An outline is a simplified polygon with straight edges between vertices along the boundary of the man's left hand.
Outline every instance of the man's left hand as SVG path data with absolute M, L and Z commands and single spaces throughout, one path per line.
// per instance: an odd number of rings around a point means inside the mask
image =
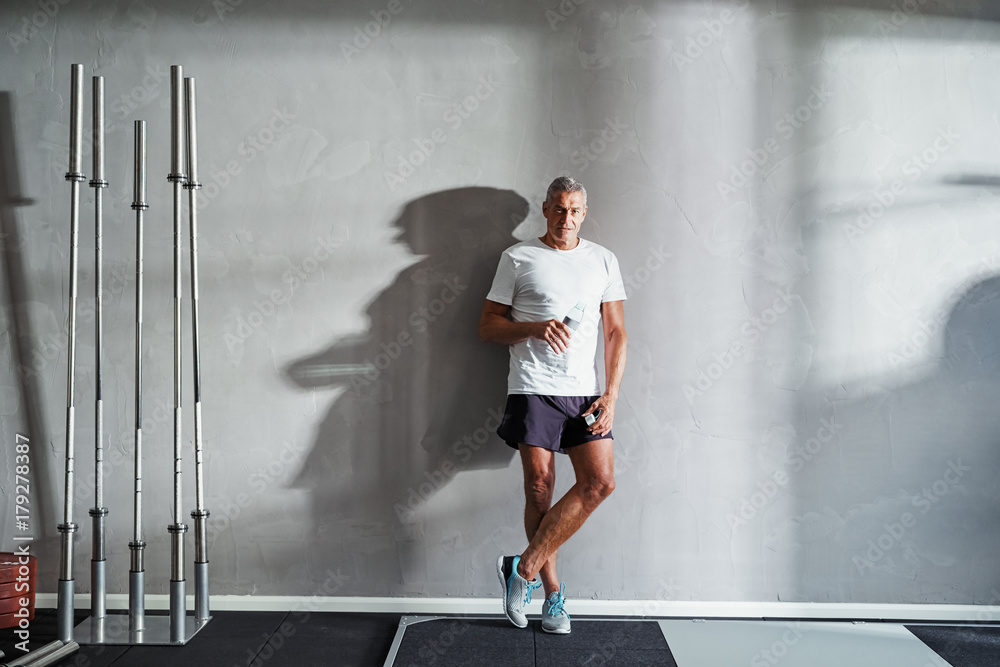
M 598 409 L 602 411 L 596 422 L 587 428 L 588 432 L 604 436 L 611 431 L 614 418 L 615 406 L 615 400 L 605 395 L 601 395 L 582 416 L 584 416 L 595 413 Z

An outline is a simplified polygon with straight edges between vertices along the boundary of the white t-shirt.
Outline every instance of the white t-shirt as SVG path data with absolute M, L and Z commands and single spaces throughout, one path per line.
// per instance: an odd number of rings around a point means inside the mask
M 535 322 L 556 319 L 562 321 L 579 302 L 584 308 L 583 319 L 571 338 L 567 352 L 557 353 L 543 340 L 531 339 L 510 346 L 510 369 L 507 393 L 566 396 L 587 396 L 600 394 L 595 357 L 603 302 L 625 300 L 626 296 L 617 259 L 613 253 L 600 245 L 581 239 L 576 248 L 567 251 L 551 248 L 537 238 L 516 244 L 503 252 L 487 299 L 511 307 L 511 319 L 516 322 Z

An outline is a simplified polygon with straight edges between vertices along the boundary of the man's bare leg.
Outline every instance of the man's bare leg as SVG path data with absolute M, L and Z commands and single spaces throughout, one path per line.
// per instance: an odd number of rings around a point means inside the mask
M 525 501 L 524 523 L 526 534 L 529 541 L 534 537 L 545 515 L 551 507 L 555 480 L 555 452 L 543 448 L 520 443 L 519 447 L 524 473 Z M 557 553 L 553 552 L 549 559 L 545 562 L 539 573 L 544 587 L 546 599 L 549 594 L 561 590 L 556 570 Z
M 527 580 L 533 579 L 556 553 L 557 549 L 579 529 L 590 515 L 613 491 L 615 485 L 613 471 L 614 465 L 612 439 L 603 439 L 586 443 L 567 450 L 575 471 L 576 482 L 559 501 L 545 513 L 527 548 L 523 553 L 517 567 L 518 573 Z

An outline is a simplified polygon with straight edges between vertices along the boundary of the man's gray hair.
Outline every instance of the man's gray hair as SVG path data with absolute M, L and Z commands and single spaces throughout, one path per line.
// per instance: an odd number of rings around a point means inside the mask
M 583 184 L 571 177 L 567 176 L 560 176 L 553 181 L 548 188 L 546 195 L 545 202 L 547 203 L 551 201 L 554 194 L 558 192 L 564 192 L 569 193 L 578 192 L 582 194 L 584 206 L 586 206 L 587 198 L 587 194 Z

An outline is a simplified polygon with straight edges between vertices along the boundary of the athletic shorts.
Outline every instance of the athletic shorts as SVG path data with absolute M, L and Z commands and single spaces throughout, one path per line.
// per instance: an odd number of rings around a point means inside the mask
M 496 432 L 508 445 L 516 449 L 522 443 L 564 453 L 566 449 L 591 441 L 612 438 L 611 432 L 605 435 L 590 433 L 582 415 L 600 396 L 561 396 L 510 394 L 507 399 L 504 417 Z

